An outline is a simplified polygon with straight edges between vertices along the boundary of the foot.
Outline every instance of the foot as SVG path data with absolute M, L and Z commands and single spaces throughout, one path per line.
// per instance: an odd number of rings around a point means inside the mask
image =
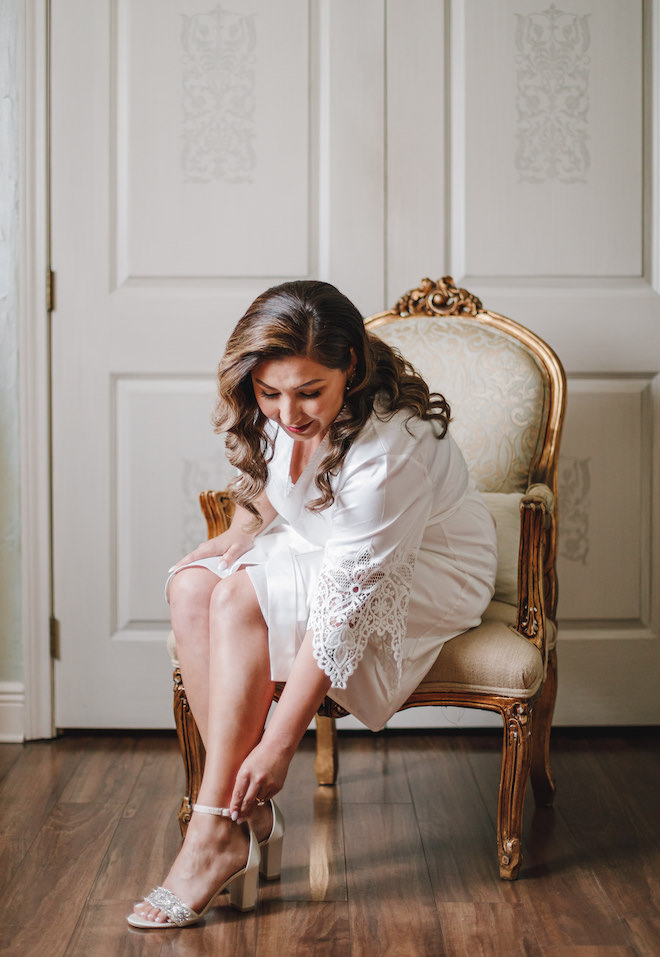
M 243 828 L 225 818 L 193 813 L 182 847 L 163 884 L 169 890 L 183 901 L 194 911 L 201 912 L 230 876 L 245 866 L 248 854 L 249 840 Z M 156 923 L 168 923 L 168 917 L 165 912 L 144 901 L 135 905 L 134 913 L 147 920 Z

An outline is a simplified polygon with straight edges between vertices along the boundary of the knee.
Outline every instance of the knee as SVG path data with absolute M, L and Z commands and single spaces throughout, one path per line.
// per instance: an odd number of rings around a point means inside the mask
M 187 568 L 176 573 L 170 582 L 168 588 L 168 598 L 173 616 L 183 616 L 194 615 L 205 608 L 208 612 L 209 598 L 212 591 L 213 583 L 208 580 L 209 572 L 203 569 L 195 568 Z
M 210 609 L 211 617 L 219 621 L 230 622 L 237 624 L 248 624 L 261 617 L 261 613 L 255 591 L 249 578 L 243 570 L 220 581 L 215 587 L 211 596 Z

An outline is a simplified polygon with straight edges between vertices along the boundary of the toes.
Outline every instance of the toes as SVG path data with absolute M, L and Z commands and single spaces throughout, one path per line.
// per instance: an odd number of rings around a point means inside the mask
M 167 915 L 162 911 L 149 904 L 145 901 L 144 901 L 134 905 L 134 913 L 145 920 L 155 923 L 166 923 L 168 919 Z

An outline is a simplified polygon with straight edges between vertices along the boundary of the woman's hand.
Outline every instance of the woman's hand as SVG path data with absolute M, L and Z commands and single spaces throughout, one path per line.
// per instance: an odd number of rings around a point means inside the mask
M 253 811 L 257 804 L 273 797 L 282 789 L 292 756 L 282 751 L 275 751 L 262 741 L 250 753 L 243 762 L 237 775 L 233 793 L 229 807 L 235 820 L 245 821 Z
M 245 531 L 254 521 L 254 516 L 242 506 L 236 506 L 231 525 L 226 531 L 212 539 L 204 542 L 174 565 L 172 571 L 192 562 L 217 556 L 220 560 L 218 565 L 219 569 L 231 566 L 238 558 L 252 547 L 256 533 L 266 528 L 276 515 L 275 511 L 264 492 L 254 501 L 263 522 L 260 528 L 252 532 Z
M 173 570 L 195 561 L 215 557 L 219 558 L 218 568 L 231 566 L 238 558 L 252 547 L 255 535 L 232 525 L 228 530 L 217 536 L 202 543 L 190 553 L 184 557 L 173 566 Z

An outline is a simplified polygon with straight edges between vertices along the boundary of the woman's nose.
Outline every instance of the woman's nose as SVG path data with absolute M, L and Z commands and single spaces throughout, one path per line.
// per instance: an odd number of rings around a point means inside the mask
M 299 415 L 299 404 L 296 398 L 283 396 L 280 402 L 280 418 L 284 425 L 296 425 Z

